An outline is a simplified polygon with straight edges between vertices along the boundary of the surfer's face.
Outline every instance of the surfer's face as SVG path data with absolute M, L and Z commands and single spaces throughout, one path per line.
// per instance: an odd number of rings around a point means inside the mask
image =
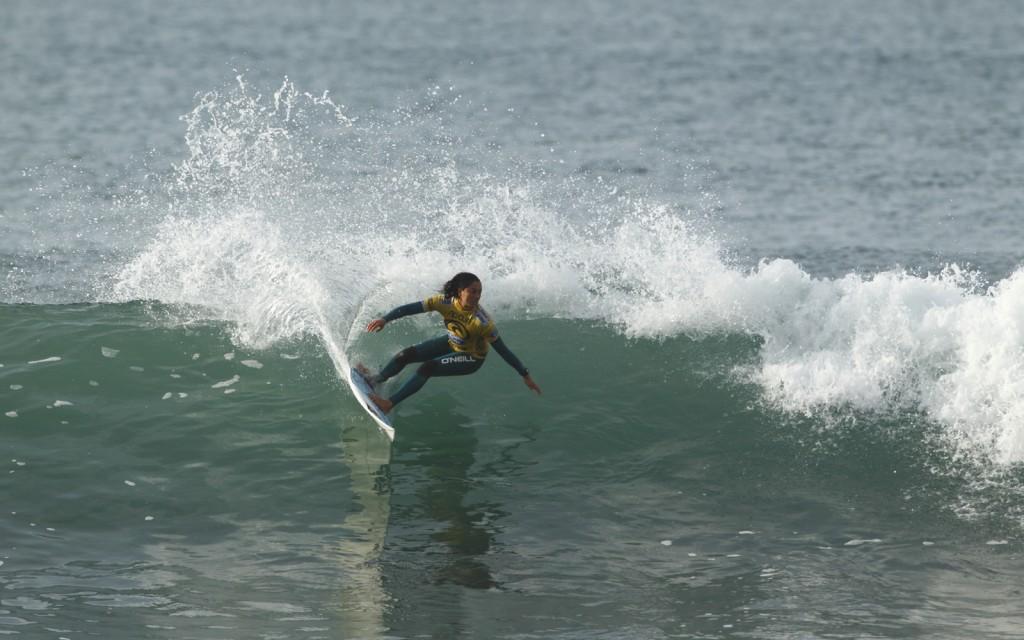
M 464 288 L 459 291 L 459 299 L 462 307 L 467 310 L 476 308 L 479 302 L 482 292 L 482 284 L 478 281 Z

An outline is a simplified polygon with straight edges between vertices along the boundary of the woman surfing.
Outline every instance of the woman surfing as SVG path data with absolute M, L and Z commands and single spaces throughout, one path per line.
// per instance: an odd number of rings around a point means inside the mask
M 420 390 L 429 378 L 436 376 L 456 376 L 474 374 L 483 364 L 489 348 L 493 346 L 500 356 L 522 376 L 527 387 L 538 394 L 542 392 L 519 359 L 512 353 L 499 336 L 495 323 L 479 304 L 483 288 L 480 279 L 472 273 L 461 272 L 445 283 L 441 293 L 425 300 L 397 307 L 384 316 L 373 320 L 367 326 L 367 332 L 380 332 L 390 321 L 410 315 L 436 311 L 442 315 L 447 334 L 404 349 L 397 354 L 376 374 L 372 374 L 363 366 L 356 367 L 371 386 L 375 387 L 398 374 L 409 363 L 423 363 L 396 393 L 386 399 L 372 392 L 368 397 L 386 414 L 397 404 Z

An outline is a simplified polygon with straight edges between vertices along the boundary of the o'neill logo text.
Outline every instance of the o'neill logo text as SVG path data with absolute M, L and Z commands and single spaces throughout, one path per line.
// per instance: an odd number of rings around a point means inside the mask
M 458 356 L 452 356 L 441 359 L 441 364 L 462 363 L 472 363 L 476 361 L 471 357 L 463 355 Z

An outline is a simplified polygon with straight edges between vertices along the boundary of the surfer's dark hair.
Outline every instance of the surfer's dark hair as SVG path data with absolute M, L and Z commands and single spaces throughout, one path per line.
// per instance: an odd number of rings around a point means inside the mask
M 480 279 L 472 273 L 466 272 L 459 272 L 443 285 L 442 291 L 445 297 L 450 298 L 455 298 L 459 296 L 459 291 L 471 285 L 476 282 L 480 282 Z

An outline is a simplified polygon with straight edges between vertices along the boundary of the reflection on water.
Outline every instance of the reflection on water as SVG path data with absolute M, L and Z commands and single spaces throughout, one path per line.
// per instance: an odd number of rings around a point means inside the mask
M 430 534 L 430 539 L 445 546 L 448 552 L 439 555 L 441 565 L 432 567 L 430 579 L 435 584 L 449 583 L 475 589 L 491 589 L 499 586 L 483 559 L 491 550 L 496 532 L 496 517 L 501 515 L 497 505 L 485 502 L 469 505 L 469 494 L 476 483 L 472 474 L 479 444 L 469 416 L 459 415 L 455 401 L 445 396 L 431 400 L 429 412 L 448 416 L 447 420 L 432 419 L 423 421 L 422 428 L 409 438 L 409 445 L 418 449 L 414 457 L 403 457 L 403 462 L 422 477 L 416 492 L 419 515 L 427 526 L 434 524 L 443 527 Z
M 426 397 L 402 414 L 391 467 L 395 480 L 392 489 L 392 510 L 387 549 L 383 555 L 386 583 L 394 601 L 387 620 L 394 635 L 447 638 L 476 636 L 480 594 L 493 593 L 503 588 L 489 561 L 497 550 L 504 512 L 482 480 L 478 435 L 479 421 L 460 412 L 461 403 L 444 393 Z
M 351 414 L 344 417 L 342 426 L 343 448 L 343 459 L 350 471 L 351 489 L 357 508 L 348 513 L 342 523 L 343 532 L 338 544 L 337 557 L 342 569 L 341 615 L 344 637 L 382 637 L 385 632 L 384 615 L 390 599 L 384 587 L 379 560 L 384 544 L 390 511 L 390 478 L 389 469 L 390 445 L 370 420 L 361 414 Z
M 336 550 L 345 579 L 340 597 L 344 631 L 355 637 L 378 637 L 416 635 L 427 637 L 458 637 L 469 633 L 467 626 L 475 626 L 475 594 L 502 590 L 502 584 L 487 559 L 496 552 L 505 510 L 486 488 L 486 479 L 513 473 L 511 457 L 498 452 L 500 460 L 482 461 L 478 438 L 479 420 L 460 412 L 460 404 L 446 394 L 425 397 L 398 416 L 396 441 L 391 447 L 364 415 L 356 414 L 343 418 L 343 459 L 349 469 L 355 508 L 343 521 L 343 537 Z

